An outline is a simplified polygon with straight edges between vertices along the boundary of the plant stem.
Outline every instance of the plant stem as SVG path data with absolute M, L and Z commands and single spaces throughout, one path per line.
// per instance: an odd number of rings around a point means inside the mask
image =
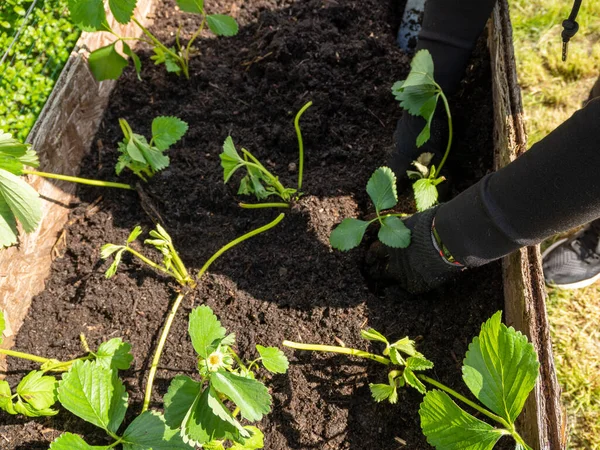
M 189 65 L 189 56 L 191 48 L 192 45 L 196 38 L 200 35 L 203 30 L 204 26 L 206 22 L 206 16 L 203 16 L 203 19 L 199 27 L 199 28 L 194 34 L 188 42 L 185 53 L 184 58 L 186 61 L 186 65 L 190 66 Z
M 172 243 L 169 243 L 170 252 L 172 257 L 172 261 L 176 269 L 177 274 L 178 273 L 185 285 L 190 284 L 193 288 L 195 284 L 194 279 L 191 279 L 187 270 L 187 269 L 180 258 L 177 252 Z
M 285 187 L 279 182 L 278 177 L 275 176 L 262 165 L 259 160 L 252 155 L 248 150 L 242 148 L 242 152 L 250 158 L 254 162 L 246 162 L 245 164 L 256 168 L 261 171 L 271 179 L 273 184 L 279 192 L 281 197 L 285 200 L 283 196 L 284 190 L 285 192 Z
M 421 374 L 417 374 L 418 378 L 444 391 L 459 400 L 485 415 L 489 418 L 499 423 L 503 426 L 510 430 L 512 427 L 507 423 L 505 419 L 491 412 L 465 397 L 452 389 L 437 381 L 425 375 Z
M 156 349 L 148 376 L 143 404 L 142 413 L 148 410 L 151 398 L 153 384 L 155 376 L 165 343 L 177 311 L 185 295 L 184 293 L 180 292 L 177 297 L 172 306 L 166 321 Z
M 284 346 L 300 350 L 305 350 L 323 352 L 328 352 L 344 354 L 369 359 L 385 365 L 388 365 L 392 362 L 386 358 L 381 356 L 356 349 L 343 347 L 315 344 L 305 344 L 284 340 L 282 344 Z
M 304 112 L 313 104 L 311 100 L 300 109 L 295 118 L 294 125 L 296 131 L 299 149 L 299 163 L 298 186 L 298 191 L 300 191 L 302 186 L 303 177 L 304 157 L 304 150 L 302 134 L 300 128 L 299 121 Z
M 125 249 L 141 260 L 148 265 L 155 269 L 175 278 L 180 284 L 185 284 L 178 275 L 170 271 L 155 263 L 141 254 L 135 250 L 128 246 L 125 246 Z
M 440 90 L 440 95 L 443 101 L 447 115 L 448 121 L 448 130 L 449 128 L 448 142 L 446 150 L 442 160 L 439 165 L 436 169 L 436 176 L 440 173 L 443 166 L 449 154 L 450 149 L 452 144 L 453 134 L 453 130 L 452 119 L 449 104 L 447 99 L 445 95 L 440 86 L 436 83 L 437 88 Z
M 118 188 L 130 190 L 135 190 L 133 187 L 127 184 L 112 182 L 88 179 L 64 175 L 41 172 L 37 171 L 27 170 L 23 170 L 22 173 L 27 174 L 36 175 L 41 177 L 61 180 L 71 182 L 95 186 Z
M 280 213 L 278 217 L 268 224 L 247 233 L 242 236 L 235 239 L 224 246 L 213 255 L 204 265 L 200 270 L 197 276 L 197 281 L 201 278 L 208 269 L 213 262 L 226 251 L 240 243 L 252 237 L 270 229 L 277 225 L 285 217 L 285 213 Z
M 287 203 L 267 203 L 251 204 L 240 202 L 239 205 L 242 208 L 249 209 L 270 208 L 288 208 L 291 206 Z
M 0 349 L 0 354 L 5 354 L 5 355 L 36 362 L 42 364 L 52 361 L 51 359 L 45 358 L 38 356 L 21 352 L 10 350 L 4 349 Z
M 169 315 L 166 321 L 153 357 L 152 363 L 148 377 L 146 387 L 142 412 L 148 409 L 151 397 L 153 384 L 155 376 L 163 349 L 174 318 L 181 303 L 185 295 L 184 293 L 179 293 L 171 308 Z M 214 261 L 226 251 L 231 248 L 249 238 L 265 231 L 275 226 L 286 216 L 282 213 L 272 222 L 264 226 L 250 232 L 234 240 L 227 244 L 215 253 L 205 264 L 199 272 L 197 279 L 198 281 Z M 161 267 L 160 270 L 165 271 Z

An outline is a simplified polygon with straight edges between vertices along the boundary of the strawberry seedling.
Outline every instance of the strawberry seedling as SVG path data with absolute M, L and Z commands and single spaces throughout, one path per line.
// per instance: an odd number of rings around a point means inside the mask
M 330 236 L 330 242 L 333 248 L 344 251 L 357 247 L 361 242 L 369 225 L 377 221 L 381 226 L 377 236 L 381 242 L 393 248 L 406 248 L 410 243 L 411 233 L 400 218 L 408 216 L 406 214 L 392 213 L 382 214 L 382 211 L 394 208 L 398 202 L 396 183 L 396 178 L 392 170 L 387 167 L 380 167 L 373 174 L 367 184 L 366 190 L 376 209 L 376 217 L 369 221 L 365 221 L 353 218 L 346 218 L 333 230 Z
M 200 26 L 192 35 L 186 45 L 181 44 L 179 28 L 175 40 L 175 47 L 168 47 L 138 21 L 133 15 L 138 0 L 108 0 L 108 5 L 115 19 L 121 24 L 133 23 L 140 28 L 144 36 L 140 38 L 130 38 L 121 36 L 111 29 L 108 23 L 105 11 L 104 0 L 69 0 L 68 5 L 72 21 L 85 31 L 107 32 L 113 34 L 116 38 L 115 42 L 94 51 L 89 55 L 89 66 L 95 78 L 99 81 L 110 79 L 118 79 L 129 62 L 117 49 L 117 43 L 121 43 L 123 54 L 131 58 L 139 79 L 141 71 L 141 62 L 139 58 L 129 45 L 128 41 L 140 41 L 150 45 L 155 55 L 150 58 L 157 64 L 164 64 L 168 72 L 178 74 L 182 73 L 189 79 L 189 63 L 194 43 L 206 26 L 217 36 L 235 36 L 238 31 L 238 24 L 232 17 L 220 14 L 206 14 L 204 7 L 204 0 L 175 0 L 181 11 L 200 15 L 202 19 Z
M 407 171 L 407 175 L 413 179 L 417 179 L 413 185 L 414 194 L 418 211 L 424 211 L 437 203 L 438 199 L 437 185 L 446 180 L 440 174 L 449 153 L 452 143 L 453 133 L 452 120 L 448 100 L 441 88 L 434 80 L 434 67 L 431 55 L 427 50 L 420 50 L 413 58 L 411 64 L 411 70 L 406 80 L 396 82 L 392 88 L 392 92 L 396 99 L 400 102 L 400 106 L 411 114 L 423 117 L 427 123 L 416 139 L 416 146 L 420 147 L 429 140 L 431 123 L 440 97 L 442 99 L 448 119 L 448 125 L 449 133 L 447 146 L 442 160 L 437 168 L 435 166 L 427 167 L 431 161 L 431 154 L 426 153 L 413 163 L 418 171 Z
M 164 153 L 171 146 L 181 139 L 188 129 L 187 123 L 175 117 L 160 116 L 155 118 L 152 123 L 152 137 L 149 143 L 144 136 L 134 133 L 125 119 L 118 119 L 125 139 L 119 144 L 118 149 L 120 153 L 116 167 L 116 174 L 119 175 L 127 167 L 146 182 L 146 177 L 152 177 L 155 173 L 168 167 L 170 160 Z
M 288 366 L 288 361 L 282 351 L 274 347 L 255 346 L 260 357 L 250 362 L 243 362 L 233 349 L 235 342 L 235 334 L 228 334 L 210 308 L 206 306 L 200 306 L 192 311 L 189 318 L 189 334 L 194 348 L 198 356 L 199 381 L 184 375 L 174 377 L 164 398 L 166 424 L 172 428 L 179 428 L 183 440 L 193 446 L 200 445 L 204 448 L 216 449 L 224 449 L 225 441 L 231 441 L 235 450 L 263 448 L 263 434 L 257 427 L 243 426 L 237 419 L 238 414 L 248 421 L 257 421 L 270 412 L 272 400 L 270 395 L 263 383 L 257 380 L 255 371 L 259 362 L 271 373 L 286 373 Z M 234 405 L 233 411 L 226 405 L 225 401 Z
M 278 196 L 284 203 L 264 203 L 252 204 L 240 203 L 241 208 L 249 208 L 288 207 L 302 195 L 301 191 L 303 178 L 304 156 L 304 145 L 299 121 L 304 112 L 311 106 L 313 102 L 309 102 L 300 109 L 295 118 L 294 124 L 297 136 L 299 151 L 298 180 L 297 188 L 288 188 L 282 185 L 278 177 L 273 174 L 255 157 L 247 149 L 242 148 L 242 157 L 237 151 L 230 135 L 223 144 L 223 152 L 219 155 L 223 169 L 224 182 L 227 183 L 238 169 L 245 168 L 246 174 L 241 180 L 237 194 L 242 195 L 255 195 L 258 200 L 264 200 L 271 196 Z
M 381 355 L 344 347 L 297 343 L 284 340 L 283 346 L 303 350 L 340 353 L 369 359 L 390 367 L 386 383 L 369 385 L 374 401 L 396 403 L 398 399 L 398 389 L 407 386 L 425 395 L 419 411 L 422 430 L 429 443 L 439 450 L 462 450 L 466 448 L 491 450 L 502 436 L 509 435 L 516 441 L 518 450 L 532 450 L 524 441 L 516 429 L 515 423 L 539 375 L 539 364 L 534 347 L 523 334 L 501 323 L 501 312 L 498 312 L 482 325 L 480 333 L 470 344 L 463 363 L 462 378 L 467 387 L 480 403 L 474 402 L 447 386 L 420 372 L 433 368 L 433 364 L 417 351 L 413 341 L 406 337 L 393 343 L 380 333 L 372 329 L 361 331 L 361 336 L 366 339 L 384 344 L 385 348 Z M 475 417 L 460 407 L 451 397 L 495 422 L 496 427 Z M 427 390 L 426 385 L 434 386 L 434 390 Z

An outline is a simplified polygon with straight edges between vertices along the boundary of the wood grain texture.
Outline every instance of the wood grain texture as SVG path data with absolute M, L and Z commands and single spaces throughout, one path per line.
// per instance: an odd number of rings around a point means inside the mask
M 505 315 L 507 324 L 524 333 L 534 344 L 541 364 L 540 377 L 533 392 L 528 399 L 518 423 L 518 428 L 528 444 L 535 449 L 550 450 L 561 450 L 566 448 L 565 418 L 560 401 L 560 388 L 557 381 L 545 302 L 546 297 L 539 246 L 521 249 L 503 259 L 503 272 L 505 296 Z M 492 68 L 495 123 L 495 170 L 501 168 L 526 151 L 527 139 L 524 122 L 520 88 L 518 84 L 512 36 L 512 31 L 507 0 L 499 0 L 493 13 L 488 42 L 490 49 Z
M 96 82 L 88 67 L 87 59 L 91 51 L 113 42 L 114 37 L 108 33 L 84 33 L 80 37 L 61 74 L 46 104 L 29 135 L 28 139 L 40 157 L 40 171 L 72 175 L 77 175 L 82 158 L 88 152 L 108 102 L 109 96 L 117 81 Z M 4 335 L 6 339 L 2 346 L 8 348 L 20 327 L 34 296 L 44 289 L 44 283 L 49 274 L 54 247 L 68 217 L 69 205 L 75 198 L 76 184 L 28 176 L 28 180 L 43 199 L 43 212 L 41 224 L 35 232 L 28 234 L 20 232 L 19 245 L 0 252 L 0 308 L 5 314 L 7 325 Z M 123 36 L 134 37 L 142 33 L 133 23 L 125 26 L 118 24 L 107 10 L 108 20 L 114 30 Z M 139 0 L 135 15 L 141 23 L 147 24 L 149 15 L 154 7 L 155 0 Z M 0 360 L 0 370 L 5 361 Z

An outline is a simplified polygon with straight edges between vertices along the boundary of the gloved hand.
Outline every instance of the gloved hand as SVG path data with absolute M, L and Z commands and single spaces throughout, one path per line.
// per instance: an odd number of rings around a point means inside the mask
M 401 187 L 408 186 L 406 170 L 416 170 L 412 163 L 423 153 L 428 152 L 434 154 L 432 164 L 437 166 L 441 160 L 447 144 L 448 134 L 447 120 L 443 106 L 439 101 L 431 126 L 431 137 L 425 144 L 418 148 L 416 144 L 417 137 L 421 132 L 425 125 L 425 119 L 419 116 L 414 116 L 405 111 L 399 120 L 394 134 L 395 148 L 390 156 L 388 165 L 394 172 Z
M 432 223 L 439 205 L 421 213 L 417 213 L 405 220 L 405 224 L 411 231 L 411 244 L 405 249 L 397 249 L 386 246 L 379 242 L 374 243 L 369 250 L 366 261 L 370 276 L 375 279 L 386 280 L 393 280 L 410 293 L 416 294 L 426 292 L 435 288 L 447 281 L 463 270 L 463 266 L 453 264 L 444 259 L 434 244 L 434 239 L 432 235 Z

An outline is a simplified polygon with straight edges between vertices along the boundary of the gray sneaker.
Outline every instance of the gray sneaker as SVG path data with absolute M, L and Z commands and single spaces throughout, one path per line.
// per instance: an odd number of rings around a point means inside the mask
M 565 289 L 576 289 L 588 286 L 600 279 L 600 225 L 598 221 L 594 221 L 581 231 L 570 238 L 557 241 L 543 253 L 543 270 L 546 283 L 550 286 Z

